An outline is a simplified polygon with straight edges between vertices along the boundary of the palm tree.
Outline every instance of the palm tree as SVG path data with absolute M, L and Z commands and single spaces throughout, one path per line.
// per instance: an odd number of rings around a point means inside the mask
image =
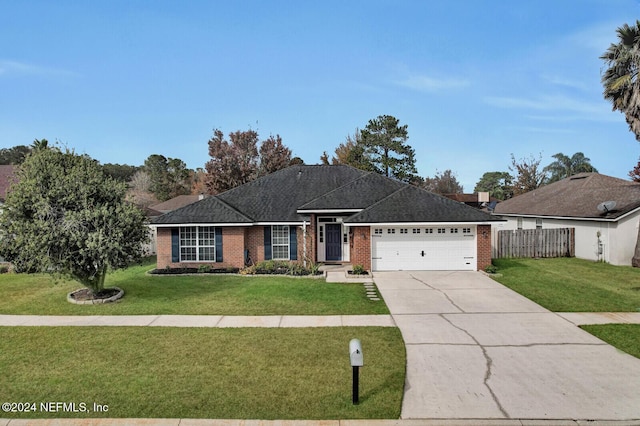
M 562 153 L 558 153 L 552 156 L 556 160 L 544 168 L 544 171 L 549 173 L 550 177 L 547 183 L 551 183 L 571 176 L 577 173 L 590 172 L 598 172 L 591 164 L 589 158 L 585 157 L 582 152 L 578 152 L 569 157 Z
M 604 97 L 612 102 L 614 111 L 618 110 L 623 113 L 631 131 L 635 134 L 636 140 L 640 141 L 640 83 L 637 78 L 640 67 L 640 21 L 636 20 L 635 26 L 631 27 L 627 24 L 617 29 L 619 43 L 611 45 L 600 58 L 604 60 L 608 67 L 602 76 L 602 82 L 604 86 Z M 632 262 L 633 266 L 640 267 L 640 228 L 638 229 L 638 237 Z
M 617 44 L 611 44 L 607 50 L 600 58 L 605 61 L 607 67 L 601 78 L 604 89 L 604 98 L 612 102 L 613 109 L 624 113 L 631 132 L 635 134 L 637 140 L 640 141 L 640 82 L 637 77 L 640 69 L 640 21 L 636 21 L 635 27 L 625 24 L 617 29 L 617 33 L 619 41 Z

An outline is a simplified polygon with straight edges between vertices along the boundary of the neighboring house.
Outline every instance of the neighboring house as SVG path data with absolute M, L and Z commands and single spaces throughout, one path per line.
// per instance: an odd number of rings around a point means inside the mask
M 640 184 L 596 173 L 580 173 L 502 202 L 496 206 L 495 213 L 508 221 L 493 229 L 503 230 L 546 228 L 575 228 L 575 257 L 597 261 L 601 260 L 617 265 L 630 265 L 637 239 L 640 219 Z M 494 243 L 498 241 L 494 234 Z
M 198 201 L 204 199 L 205 195 L 180 195 L 163 202 L 144 208 L 145 214 L 152 224 L 161 215 L 183 207 Z M 157 254 L 157 234 L 155 226 L 151 226 L 150 241 L 144 248 L 145 253 L 153 254 Z
M 372 173 L 341 165 L 294 165 L 238 187 L 165 214 L 154 221 L 158 237 L 158 268 L 189 266 L 202 263 L 223 267 L 243 267 L 248 257 L 253 262 L 274 259 L 308 262 L 358 264 L 369 270 L 481 270 L 491 262 L 491 224 L 500 219 L 462 204 L 407 184 Z
M 201 200 L 206 196 L 202 195 L 180 195 L 163 202 L 150 206 L 150 208 L 159 212 L 163 213 L 167 213 L 169 212 Z
M 458 193 L 444 194 L 444 196 L 448 198 L 465 204 L 478 209 L 486 209 L 490 202 L 494 202 L 494 206 L 499 200 L 494 197 L 490 197 L 488 192 L 478 192 L 473 194 L 463 193 Z

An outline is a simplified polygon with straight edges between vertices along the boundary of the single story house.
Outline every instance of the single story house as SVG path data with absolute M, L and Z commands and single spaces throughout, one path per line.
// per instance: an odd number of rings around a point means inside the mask
M 493 229 L 494 231 L 505 230 L 547 228 L 575 228 L 575 255 L 580 258 L 597 261 L 605 261 L 615 265 L 630 265 L 638 237 L 638 229 L 640 225 L 640 183 L 634 182 L 596 173 L 580 173 L 499 203 L 496 207 L 494 213 L 507 220 Z
M 157 228 L 158 247 L 157 268 L 178 267 L 208 264 L 217 267 L 243 267 L 246 263 L 272 259 L 302 262 L 358 264 L 369 270 L 479 270 L 491 263 L 491 224 L 501 219 L 463 204 L 399 181 L 344 165 L 294 165 L 217 195 L 212 196 L 160 216 L 151 224 Z

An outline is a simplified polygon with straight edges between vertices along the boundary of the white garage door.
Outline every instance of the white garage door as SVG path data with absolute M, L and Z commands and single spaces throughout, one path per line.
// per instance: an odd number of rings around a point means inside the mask
M 463 226 L 417 227 L 372 227 L 372 269 L 380 271 L 391 270 L 476 270 L 476 226 L 470 225 Z

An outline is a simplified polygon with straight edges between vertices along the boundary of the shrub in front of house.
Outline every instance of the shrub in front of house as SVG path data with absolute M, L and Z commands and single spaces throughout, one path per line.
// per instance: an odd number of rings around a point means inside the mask
M 497 266 L 490 264 L 485 268 L 485 272 L 489 274 L 495 274 L 499 271 L 498 270 Z
M 226 268 L 214 268 L 208 265 L 201 265 L 198 267 L 188 267 L 175 268 L 167 267 L 163 269 L 154 269 L 148 272 L 151 274 L 158 275 L 168 275 L 191 274 L 216 274 L 235 273 L 239 273 L 239 268 L 228 267 Z
M 317 275 L 320 273 L 318 269 L 317 265 L 313 264 L 309 267 L 305 267 L 302 263 L 284 261 L 270 260 L 263 261 L 251 266 L 249 266 L 240 271 L 241 274 L 250 275 L 262 274 L 273 275 L 289 275 L 296 276 Z

